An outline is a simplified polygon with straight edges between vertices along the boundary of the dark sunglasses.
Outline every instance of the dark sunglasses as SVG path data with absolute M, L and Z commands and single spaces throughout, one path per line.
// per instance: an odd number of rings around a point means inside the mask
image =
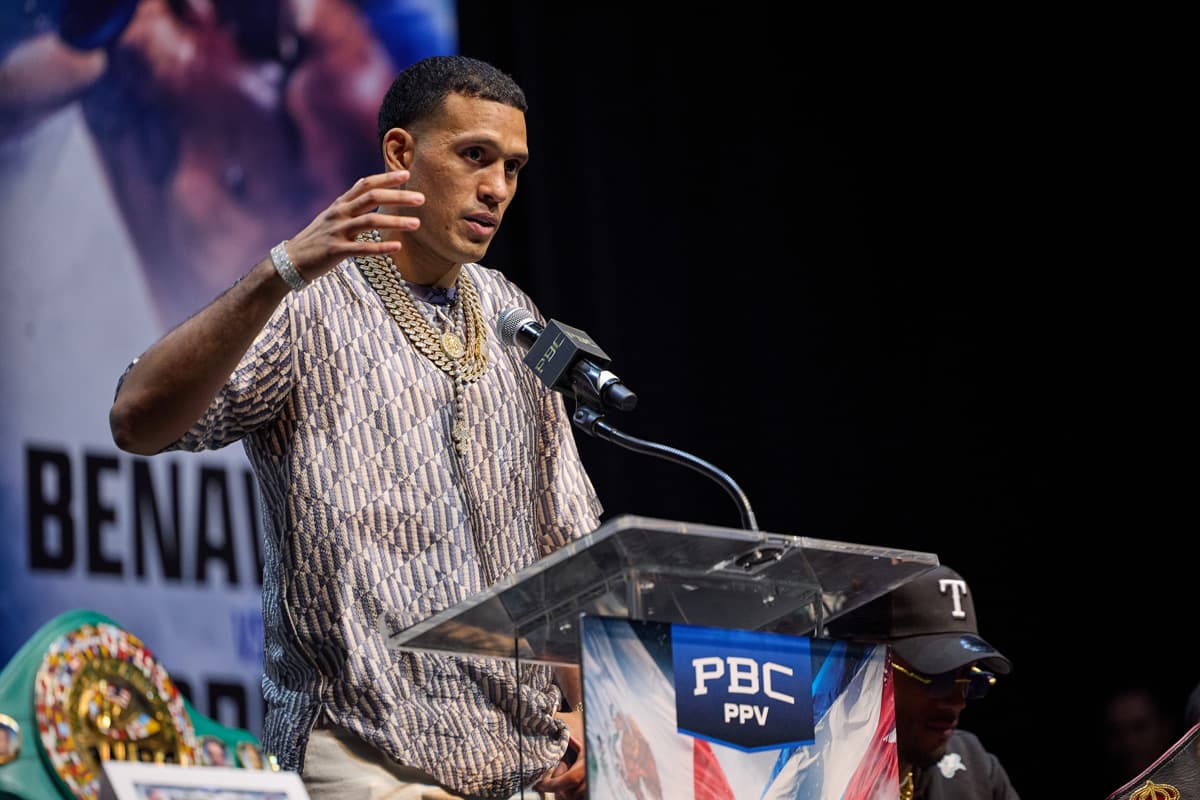
M 892 666 L 894 670 L 918 682 L 929 692 L 936 695 L 946 695 L 955 690 L 965 693 L 965 697 L 969 699 L 983 698 L 997 681 L 995 674 L 972 665 L 966 673 L 952 672 L 943 673 L 933 676 L 927 676 L 893 662 Z

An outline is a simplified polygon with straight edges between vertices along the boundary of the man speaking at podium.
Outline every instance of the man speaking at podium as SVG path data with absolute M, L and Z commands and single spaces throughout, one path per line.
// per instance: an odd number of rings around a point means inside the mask
M 531 299 L 500 272 L 479 265 L 516 191 L 519 172 L 529 158 L 522 88 L 491 65 L 462 56 L 437 56 L 419 61 L 396 77 L 379 110 L 382 172 L 361 178 L 303 229 L 281 243 L 217 298 L 151 346 L 122 374 L 109 418 L 114 440 L 122 449 L 139 454 L 217 449 L 241 440 L 256 474 L 265 507 L 264 637 L 264 748 L 286 769 L 300 771 L 312 798 L 507 798 L 527 787 L 572 799 L 585 792 L 585 763 L 569 740 L 583 741 L 578 705 L 579 676 L 500 660 L 389 650 L 388 637 L 477 593 L 597 527 L 602 509 L 578 454 L 561 394 L 544 386 L 492 329 L 504 311 L 521 306 L 543 320 Z

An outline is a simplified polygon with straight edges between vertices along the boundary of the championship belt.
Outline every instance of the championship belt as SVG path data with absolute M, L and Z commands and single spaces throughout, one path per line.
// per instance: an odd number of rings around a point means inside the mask
M 271 768 L 274 760 L 262 757 L 258 740 L 245 730 L 226 727 L 196 712 L 180 693 L 164 667 L 138 638 L 98 612 L 76 609 L 56 617 L 32 636 L 0 673 L 0 791 L 25 800 L 60 797 L 66 800 L 96 800 L 99 796 L 102 761 L 114 760 L 191 765 L 218 764 L 235 767 L 234 753 L 246 768 Z
M 1185 800 L 1200 796 L 1200 723 L 1196 723 L 1179 739 L 1139 774 L 1109 796 L 1106 800 Z

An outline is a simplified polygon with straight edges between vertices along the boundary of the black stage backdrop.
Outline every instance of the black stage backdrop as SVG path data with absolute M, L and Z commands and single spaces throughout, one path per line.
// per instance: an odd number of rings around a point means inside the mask
M 1097 720 L 1104 691 L 1142 673 L 1181 699 L 1200 674 L 1180 651 L 1191 646 L 1190 563 L 1183 556 L 1195 518 L 1178 515 L 1193 435 L 1180 398 L 1193 362 L 1184 353 L 1183 257 L 1168 248 L 1184 216 L 1166 195 L 1182 166 L 1170 78 L 1183 58 L 1167 41 L 1156 45 L 1133 23 L 1037 19 L 821 20 L 779 16 L 752 2 L 707 15 L 642 17 L 652 6 L 543 7 L 491 0 L 459 2 L 460 50 L 499 64 L 527 88 L 532 162 L 488 260 L 530 291 L 546 315 L 588 331 L 612 358 L 612 368 L 640 396 L 636 411 L 607 417 L 625 433 L 688 451 L 727 472 L 747 494 L 762 530 L 933 552 L 966 576 L 977 598 L 984 635 L 1014 660 L 1017 670 L 963 718 L 1005 762 L 1022 796 L 1038 797 L 1046 775 L 1070 780 L 1072 796 L 1102 796 L 1116 787 L 1101 774 Z M 719 485 L 692 470 L 579 434 L 580 446 L 607 511 L 740 527 L 738 507 Z

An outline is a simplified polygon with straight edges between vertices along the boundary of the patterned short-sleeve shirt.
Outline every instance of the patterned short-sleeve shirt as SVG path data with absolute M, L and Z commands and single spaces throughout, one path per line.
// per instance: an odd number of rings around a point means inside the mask
M 460 457 L 449 444 L 455 396 L 451 378 L 414 349 L 351 260 L 283 302 L 203 416 L 171 449 L 206 450 L 242 441 L 262 492 L 264 512 L 264 746 L 286 769 L 301 769 L 306 740 L 319 712 L 358 734 L 388 757 L 426 772 L 448 787 L 479 796 L 508 796 L 555 764 L 567 741 L 565 726 L 553 717 L 560 696 L 546 665 L 523 665 L 518 678 L 511 663 L 500 660 L 390 650 L 386 636 L 454 605 L 597 527 L 601 508 L 578 454 L 562 396 L 546 389 L 520 360 L 521 352 L 500 342 L 491 321 L 515 305 L 538 311 L 527 296 L 499 272 L 473 264 L 464 267 L 477 286 L 488 330 L 488 371 L 466 387 L 462 409 L 470 430 L 469 447 Z

